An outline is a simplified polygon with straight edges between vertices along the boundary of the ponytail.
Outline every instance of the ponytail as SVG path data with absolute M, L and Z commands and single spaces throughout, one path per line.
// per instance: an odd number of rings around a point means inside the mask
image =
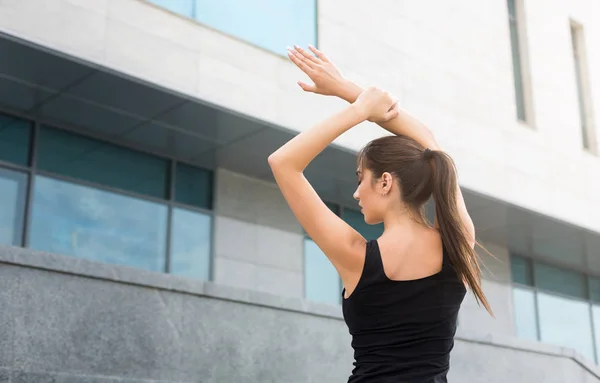
M 481 286 L 481 271 L 477 253 L 472 244 L 477 244 L 475 238 L 471 238 L 460 216 L 457 201 L 458 185 L 455 165 L 451 157 L 442 151 L 433 151 L 426 149 L 424 155 L 426 160 L 432 162 L 433 172 L 431 180 L 432 184 L 432 193 L 435 205 L 435 212 L 441 237 L 451 262 L 460 280 L 465 281 L 474 294 L 478 304 L 483 305 L 490 314 L 494 315 Z

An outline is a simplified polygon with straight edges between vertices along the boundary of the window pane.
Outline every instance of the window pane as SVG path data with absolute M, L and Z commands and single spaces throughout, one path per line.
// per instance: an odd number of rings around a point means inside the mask
M 595 337 L 596 359 L 596 363 L 600 364 L 600 305 L 593 305 L 592 308 L 593 318 L 593 322 Z
M 519 39 L 519 32 L 515 2 L 514 0 L 508 0 L 510 37 L 512 53 L 513 69 L 513 76 L 515 92 L 515 97 L 518 119 L 524 121 L 526 120 L 526 115 L 524 99 L 524 91 L 522 73 L 522 68 Z
M 364 220 L 363 214 L 358 211 L 353 210 L 349 209 L 344 209 L 343 215 L 343 219 L 351 226 L 367 239 L 367 240 L 376 239 L 383 234 L 383 224 L 371 225 L 367 224 Z
M 208 209 L 212 209 L 213 175 L 211 171 L 206 170 L 183 164 L 178 163 L 176 167 L 176 179 L 175 199 L 177 202 L 190 205 Z
M 514 255 L 511 255 L 511 271 L 512 281 L 516 283 L 525 284 L 523 285 L 533 286 L 532 276 L 531 269 L 531 260 L 529 259 Z
M 317 40 L 316 33 L 316 0 L 256 0 L 252 1 L 242 0 L 196 0 L 195 7 L 195 18 L 200 22 L 211 26 L 233 36 L 240 38 L 266 49 L 281 54 L 286 54 L 286 47 L 296 44 L 303 46 L 309 44 L 316 45 Z
M 125 265 L 157 271 L 163 271 L 165 265 L 167 206 L 157 203 L 151 202 L 37 175 L 34 188 L 30 240 L 30 246 L 34 249 L 89 259 L 107 263 Z
M 192 18 L 194 14 L 194 0 L 148 0 L 148 1 L 168 10 L 175 13 L 188 17 Z
M 37 167 L 41 170 L 116 188 L 161 198 L 166 198 L 169 162 L 163 159 L 117 146 L 70 133 L 46 127 L 43 127 L 40 131 L 38 147 Z
M 315 242 L 310 239 L 306 238 L 304 244 L 305 293 L 306 299 L 317 302 L 332 304 L 339 304 L 341 299 L 341 283 L 337 271 Z
M 517 336 L 527 339 L 537 340 L 537 323 L 534 292 L 531 290 L 518 287 L 513 287 L 513 297 L 515 321 L 516 332 Z
M 585 279 L 584 275 L 573 271 L 561 269 L 559 268 L 535 262 L 534 266 L 535 278 L 535 283 L 538 288 L 579 298 L 587 298 Z
M 23 173 L 8 170 L 0 168 L 0 202 L 0 232 L 0 244 L 13 245 L 17 246 L 21 244 L 24 215 L 25 200 L 27 183 L 27 175 Z
M 590 296 L 591 300 L 600 303 L 600 278 L 591 277 L 589 278 Z
M 589 307 L 589 303 L 551 295 L 543 293 L 538 293 L 538 301 L 539 311 L 541 340 L 553 344 L 574 348 L 583 355 L 593 360 L 594 356 L 591 325 Z
M 208 280 L 210 275 L 210 255 L 211 233 L 211 216 L 209 215 L 178 208 L 174 208 L 173 212 L 171 234 L 171 248 L 170 271 L 173 274 L 184 276 L 197 279 Z
M 32 124 L 28 121 L 0 114 L 0 160 L 22 165 L 28 165 L 29 161 L 29 153 Z

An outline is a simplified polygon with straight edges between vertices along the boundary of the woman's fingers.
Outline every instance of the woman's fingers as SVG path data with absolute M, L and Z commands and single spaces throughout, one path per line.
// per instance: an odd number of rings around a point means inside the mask
M 310 85 L 300 81 L 299 80 L 298 84 L 304 91 L 309 92 L 316 92 L 316 86 L 314 85 Z
M 294 45 L 295 50 L 298 52 L 308 60 L 316 64 L 320 64 L 320 60 L 302 48 L 296 45 Z
M 302 60 L 302 56 L 297 53 L 296 53 L 290 49 L 288 49 L 288 56 L 291 60 L 295 64 L 304 72 L 308 75 L 310 76 L 314 73 L 314 69 L 309 66 L 305 61 L 306 60 Z
M 318 58 L 324 62 L 329 62 L 329 60 L 324 53 L 323 53 L 312 45 L 308 45 L 309 50 L 315 54 Z

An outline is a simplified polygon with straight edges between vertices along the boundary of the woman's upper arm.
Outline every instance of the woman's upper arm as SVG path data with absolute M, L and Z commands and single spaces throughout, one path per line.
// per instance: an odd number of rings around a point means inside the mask
M 326 255 L 338 271 L 344 280 L 348 273 L 361 273 L 364 261 L 366 241 L 359 233 L 340 218 L 327 207 L 302 173 L 277 169 L 277 165 L 271 164 L 272 170 L 279 187 L 290 208 L 302 226 L 310 237 Z

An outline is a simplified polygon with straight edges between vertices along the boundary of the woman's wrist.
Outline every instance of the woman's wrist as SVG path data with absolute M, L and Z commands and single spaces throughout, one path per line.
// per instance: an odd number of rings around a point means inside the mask
M 340 85 L 339 89 L 336 96 L 352 104 L 359 96 L 363 90 L 359 85 L 349 80 L 344 79 Z

